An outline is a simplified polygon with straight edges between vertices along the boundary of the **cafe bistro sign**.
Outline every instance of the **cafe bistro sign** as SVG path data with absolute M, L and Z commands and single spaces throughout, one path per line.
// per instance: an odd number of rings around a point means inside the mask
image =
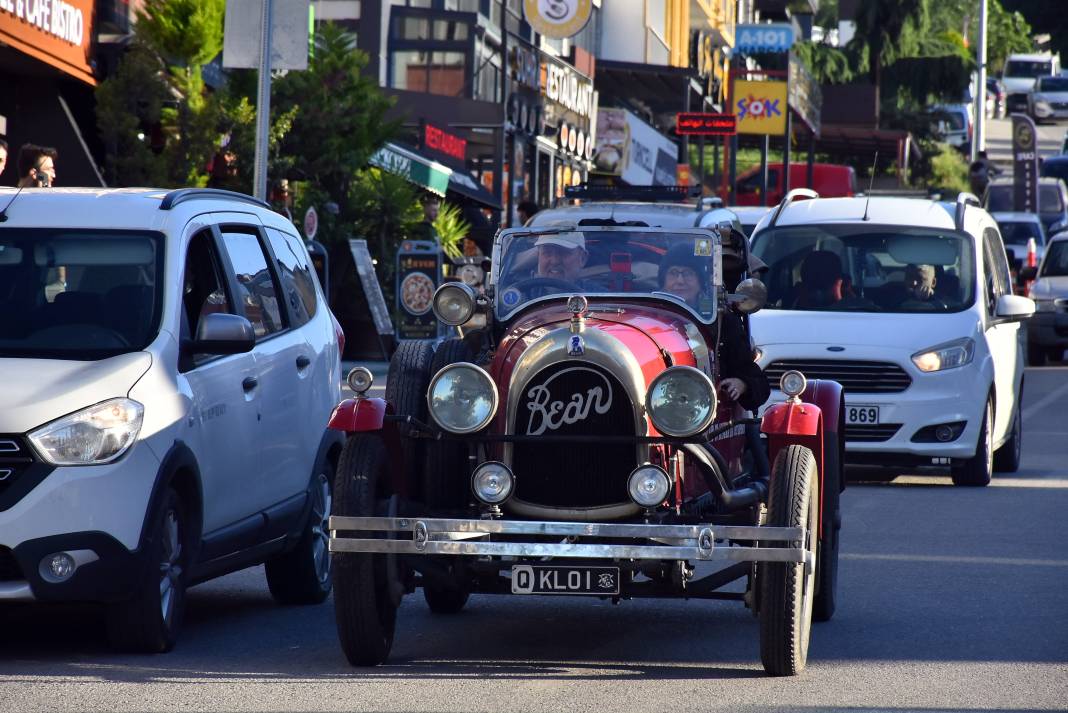
M 88 57 L 93 35 L 94 0 L 0 0 L 0 43 L 10 45 L 22 52 L 48 64 L 90 84 L 97 83 Z

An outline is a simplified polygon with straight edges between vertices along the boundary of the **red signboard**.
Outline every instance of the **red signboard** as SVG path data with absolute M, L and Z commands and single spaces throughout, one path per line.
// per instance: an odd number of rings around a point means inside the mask
M 683 135 L 728 136 L 736 134 L 737 130 L 737 117 L 732 114 L 724 114 L 689 112 L 677 113 L 676 134 Z
M 466 140 L 428 123 L 425 123 L 423 140 L 425 147 L 461 161 L 465 161 L 466 153 Z

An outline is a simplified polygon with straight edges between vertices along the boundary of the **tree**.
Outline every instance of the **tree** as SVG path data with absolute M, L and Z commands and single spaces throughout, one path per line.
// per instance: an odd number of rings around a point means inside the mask
M 850 44 L 858 55 L 866 55 L 869 76 L 876 89 L 876 104 L 878 113 L 883 68 L 901 57 L 908 56 L 916 50 L 918 38 L 928 25 L 928 0 L 866 0 L 857 4 L 855 19 L 856 33 Z

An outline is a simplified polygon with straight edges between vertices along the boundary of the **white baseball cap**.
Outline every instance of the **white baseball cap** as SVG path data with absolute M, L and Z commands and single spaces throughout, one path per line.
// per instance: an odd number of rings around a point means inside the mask
M 579 248 L 585 250 L 585 239 L 583 234 L 579 232 L 566 232 L 562 233 L 552 233 L 539 236 L 535 243 L 535 247 L 547 244 L 555 245 L 569 250 Z

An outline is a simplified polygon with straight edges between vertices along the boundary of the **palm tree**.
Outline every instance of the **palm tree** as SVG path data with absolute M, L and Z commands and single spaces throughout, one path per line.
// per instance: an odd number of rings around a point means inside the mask
M 876 89 L 876 121 L 879 117 L 880 89 L 883 67 L 892 63 L 899 57 L 908 55 L 915 45 L 917 37 L 927 26 L 929 15 L 929 0 L 865 0 L 857 3 L 855 16 L 856 32 L 851 44 L 857 43 L 867 48 L 869 76 Z

